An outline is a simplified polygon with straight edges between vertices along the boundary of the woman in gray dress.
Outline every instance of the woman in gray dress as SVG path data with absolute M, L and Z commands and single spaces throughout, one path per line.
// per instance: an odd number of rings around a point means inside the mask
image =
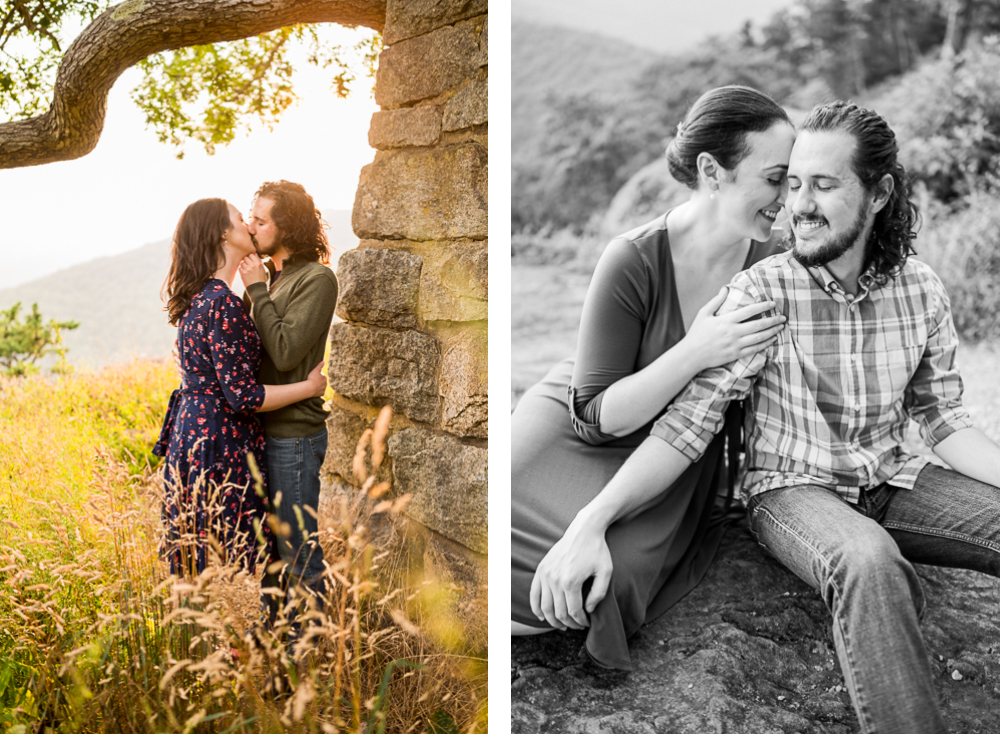
M 588 628 L 587 649 L 594 661 L 606 667 L 631 669 L 626 641 L 642 624 L 662 614 L 701 580 L 721 540 L 722 525 L 712 517 L 716 496 L 727 481 L 732 492 L 740 417 L 733 415 L 705 455 L 656 501 L 607 529 L 610 578 L 591 580 L 606 595 L 588 595 L 589 582 L 568 598 L 554 598 L 535 577 L 535 571 L 584 506 L 595 497 L 649 432 L 655 419 L 697 373 L 769 346 L 782 327 L 783 317 L 760 317 L 775 304 L 767 302 L 716 318 L 732 275 L 778 250 L 770 243 L 772 226 L 785 200 L 787 165 L 795 131 L 785 111 L 766 95 L 747 87 L 729 86 L 707 92 L 691 107 L 666 153 L 672 175 L 691 189 L 690 199 L 656 220 L 612 240 L 599 260 L 584 304 L 576 356 L 557 364 L 540 383 L 524 394 L 512 416 L 512 634 L 533 634 L 557 629 Z M 728 464 L 724 450 L 727 433 L 730 447 Z

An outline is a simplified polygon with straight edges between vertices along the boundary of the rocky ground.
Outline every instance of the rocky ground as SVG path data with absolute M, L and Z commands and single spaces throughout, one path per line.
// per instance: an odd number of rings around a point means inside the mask
M 556 633 L 512 640 L 512 728 L 515 733 L 553 732 L 610 733 L 843 734 L 859 731 L 833 648 L 829 615 L 817 594 L 765 554 L 754 542 L 743 524 L 732 526 L 705 581 L 667 614 L 644 627 L 629 645 L 635 669 L 632 673 L 602 670 L 587 661 L 582 649 L 584 633 Z M 1000 732 L 1000 581 L 975 573 L 918 566 L 929 605 L 922 626 L 933 661 L 936 687 L 951 734 Z M 514 402 L 555 361 L 573 352 L 578 315 L 590 273 L 568 266 L 513 264 L 512 398 Z M 977 424 L 995 439 L 1000 439 L 1000 383 L 995 379 L 1000 353 L 992 344 L 963 347 L 959 357 L 966 383 L 966 402 Z

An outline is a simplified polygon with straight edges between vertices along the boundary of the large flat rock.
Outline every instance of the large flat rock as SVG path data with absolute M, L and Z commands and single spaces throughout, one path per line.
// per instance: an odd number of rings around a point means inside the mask
M 829 615 L 818 594 L 773 560 L 753 541 L 742 522 L 729 530 L 705 581 L 663 617 L 643 627 L 630 644 L 634 672 L 602 670 L 586 660 L 583 651 L 584 632 L 554 633 L 512 640 L 512 656 L 518 678 L 512 682 L 512 732 L 631 732 L 759 734 L 849 734 L 859 730 L 833 648 Z M 934 682 L 950 732 L 1000 732 L 1000 630 L 997 612 L 1000 581 L 977 573 L 919 566 L 929 606 L 921 627 L 933 658 Z M 962 672 L 962 681 L 952 679 L 953 670 Z

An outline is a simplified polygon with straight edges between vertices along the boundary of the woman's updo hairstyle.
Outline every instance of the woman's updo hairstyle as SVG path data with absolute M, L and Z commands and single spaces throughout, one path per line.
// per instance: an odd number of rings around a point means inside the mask
M 682 123 L 678 124 L 676 136 L 667 147 L 666 155 L 670 172 L 675 179 L 692 189 L 697 189 L 699 178 L 697 164 L 698 155 L 704 152 L 712 155 L 724 169 L 732 170 L 749 154 L 748 133 L 765 131 L 778 121 L 792 124 L 786 112 L 766 94 L 747 86 L 731 85 L 711 90 L 702 95 L 689 109 Z

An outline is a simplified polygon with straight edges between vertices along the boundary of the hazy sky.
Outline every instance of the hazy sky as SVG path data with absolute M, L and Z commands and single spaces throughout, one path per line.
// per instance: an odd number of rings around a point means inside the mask
M 792 4 L 792 0 L 653 0 L 622 0 L 610 3 L 605 0 L 512 0 L 512 17 L 569 27 L 612 37 L 661 53 L 668 53 L 690 49 L 707 34 L 724 34 L 738 30 L 748 18 L 758 23 L 765 21 L 776 11 Z
M 82 159 L 0 172 L 0 210 L 3 214 L 0 230 L 0 288 L 16 285 L 73 264 L 134 249 L 146 243 L 169 238 L 184 207 L 201 197 L 218 196 L 229 200 L 246 213 L 253 194 L 262 181 L 283 178 L 304 184 L 321 209 L 352 209 L 360 169 L 373 160 L 374 152 L 366 140 L 372 114 L 378 109 L 371 97 L 371 81 L 360 75 L 348 100 L 337 99 L 329 89 L 329 73 L 306 66 L 296 79 L 300 105 L 289 109 L 271 134 L 258 128 L 208 157 L 198 144 L 188 144 L 183 161 L 177 161 L 173 147 L 158 142 L 154 133 L 144 129 L 144 118 L 128 95 L 140 78 L 134 68 L 121 75 L 110 94 L 105 129 L 96 149 Z M 349 46 L 369 30 L 330 26 L 333 42 Z

